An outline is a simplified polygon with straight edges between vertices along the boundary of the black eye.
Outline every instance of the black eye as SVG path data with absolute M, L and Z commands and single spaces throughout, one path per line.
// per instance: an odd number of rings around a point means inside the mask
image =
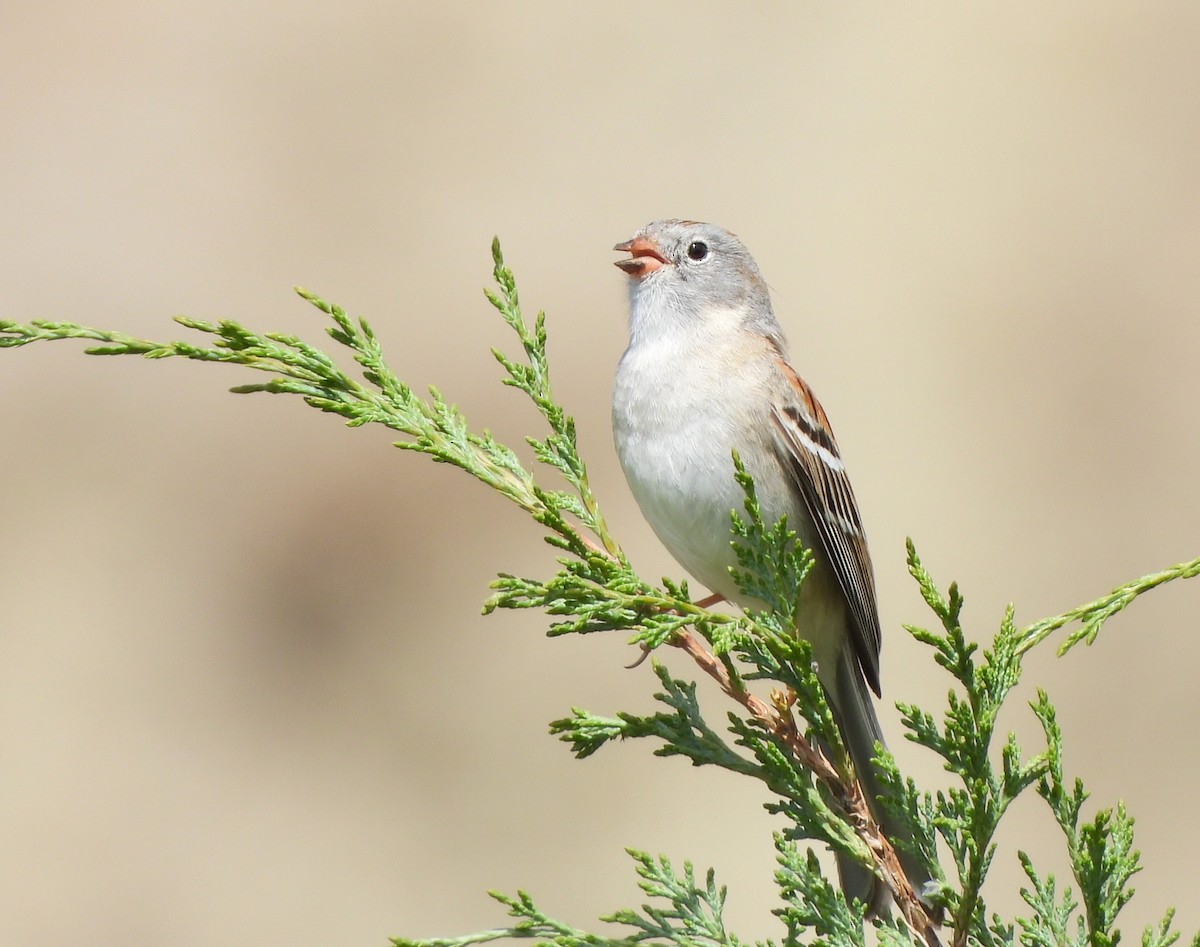
M 699 262 L 707 258 L 710 249 L 706 243 L 699 241 L 694 241 L 687 248 L 687 255 L 691 260 Z

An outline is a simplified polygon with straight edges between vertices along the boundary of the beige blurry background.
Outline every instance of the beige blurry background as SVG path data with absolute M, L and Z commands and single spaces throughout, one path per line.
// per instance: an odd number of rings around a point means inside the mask
M 937 704 L 948 685 L 898 627 L 928 617 L 902 565 L 909 534 L 940 581 L 961 580 L 974 633 L 990 636 L 1008 599 L 1027 622 L 1200 551 L 1198 383 L 1200 268 L 1200 7 L 1193 3 L 805 5 L 774 13 L 717 4 L 572 5 L 518 2 L 484 13 L 468 4 L 8 3 L 0 36 L 0 310 L 6 318 L 66 318 L 161 338 L 172 314 L 232 318 L 321 340 L 322 320 L 289 291 L 298 282 L 372 319 L 403 378 L 439 385 L 476 423 L 514 441 L 536 424 L 517 394 L 501 389 L 487 348 L 512 342 L 482 299 L 491 235 L 500 234 L 530 310 L 547 309 L 558 393 L 576 414 L 594 484 L 625 547 L 647 575 L 679 574 L 634 510 L 608 441 L 609 378 L 624 343 L 624 288 L 609 248 L 651 217 L 679 215 L 720 221 L 745 237 L 769 279 L 798 364 L 822 395 L 851 464 L 876 558 L 885 627 L 885 697 Z M 775 936 L 768 819 L 756 787 L 627 745 L 579 764 L 545 730 L 575 703 L 600 712 L 649 709 L 650 669 L 622 670 L 631 655 L 619 639 L 547 640 L 537 614 L 478 616 L 496 571 L 544 574 L 551 561 L 535 527 L 464 475 L 392 449 L 383 431 L 351 431 L 295 401 L 225 394 L 246 376 L 217 366 L 88 359 L 70 343 L 0 353 L 3 490 L 0 549 L 0 944 L 366 944 L 490 927 L 501 919 L 483 890 L 525 888 L 576 924 L 639 899 L 623 845 L 715 865 L 731 887 L 730 924 L 745 937 Z M 1037 654 L 1027 676 L 1057 699 L 1073 773 L 1086 779 L 1097 803 L 1129 802 L 1147 863 L 1125 926 L 1135 929 L 1177 903 L 1184 930 L 1200 928 L 1193 853 L 1200 839 L 1194 789 L 1198 584 L 1155 592 L 1067 662 Z M 1052 823 L 1031 803 L 1019 842 L 1061 870 Z M 994 907 L 1016 908 L 1014 837 L 998 855 Z M 939 779 L 936 763 L 899 746 L 913 772 Z M 1035 741 L 1020 700 L 1004 723 Z

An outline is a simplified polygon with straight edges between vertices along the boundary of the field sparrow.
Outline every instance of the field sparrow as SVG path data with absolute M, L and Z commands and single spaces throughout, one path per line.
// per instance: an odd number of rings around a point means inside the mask
M 883 825 L 878 780 L 870 761 L 882 734 L 868 688 L 879 695 L 880 630 L 873 573 L 857 504 L 824 410 L 788 361 L 784 338 L 755 261 L 739 239 L 719 226 L 691 221 L 663 220 L 652 222 L 613 249 L 631 254 L 615 263 L 629 276 L 630 340 L 616 373 L 612 411 L 615 446 L 632 492 L 650 526 L 681 566 L 715 593 L 742 606 L 763 607 L 741 595 L 728 570 L 737 564 L 731 546 L 731 510 L 742 510 L 745 495 L 734 479 L 731 452 L 736 449 L 755 483 L 764 519 L 768 524 L 784 515 L 802 543 L 815 552 L 815 565 L 801 589 L 799 630 L 811 643 L 817 669 L 873 813 Z M 855 863 L 839 860 L 843 889 L 878 914 L 889 899 L 883 884 Z M 919 890 L 924 878 L 909 877 Z

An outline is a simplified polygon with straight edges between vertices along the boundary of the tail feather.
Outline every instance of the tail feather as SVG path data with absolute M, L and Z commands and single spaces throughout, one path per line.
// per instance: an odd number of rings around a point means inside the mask
M 883 790 L 872 760 L 875 754 L 875 743 L 884 744 L 882 730 L 865 680 L 850 649 L 845 648 L 838 661 L 834 691 L 831 695 L 843 738 L 873 817 L 888 838 L 896 841 L 895 829 L 878 800 Z M 887 909 L 891 896 L 884 884 L 870 872 L 851 859 L 839 855 L 837 861 L 843 889 L 848 897 L 858 898 L 866 904 L 871 915 L 879 915 Z M 905 851 L 899 851 L 899 857 L 906 874 L 918 893 L 929 879 L 927 869 Z

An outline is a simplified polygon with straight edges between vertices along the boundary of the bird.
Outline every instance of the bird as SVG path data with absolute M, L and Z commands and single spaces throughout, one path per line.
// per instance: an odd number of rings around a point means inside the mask
M 793 366 L 766 284 L 752 255 L 738 237 L 718 225 L 688 220 L 655 220 L 613 249 L 629 255 L 614 262 L 629 278 L 629 343 L 618 364 L 613 387 L 612 424 L 615 447 L 629 487 L 646 521 L 678 563 L 720 598 L 749 609 L 766 606 L 741 594 L 729 570 L 736 565 L 730 512 L 742 508 L 746 494 L 735 480 L 732 455 L 735 450 L 754 482 L 764 522 L 769 525 L 783 517 L 802 545 L 814 551 L 814 565 L 799 591 L 797 630 L 810 643 L 817 672 L 875 820 L 888 829 L 878 798 L 882 791 L 871 759 L 883 735 L 871 696 L 880 694 L 881 633 L 874 575 L 857 502 L 826 412 Z M 884 912 L 891 899 L 884 883 L 852 859 L 837 858 L 844 893 L 865 903 L 872 917 Z M 920 893 L 923 878 L 909 878 Z

